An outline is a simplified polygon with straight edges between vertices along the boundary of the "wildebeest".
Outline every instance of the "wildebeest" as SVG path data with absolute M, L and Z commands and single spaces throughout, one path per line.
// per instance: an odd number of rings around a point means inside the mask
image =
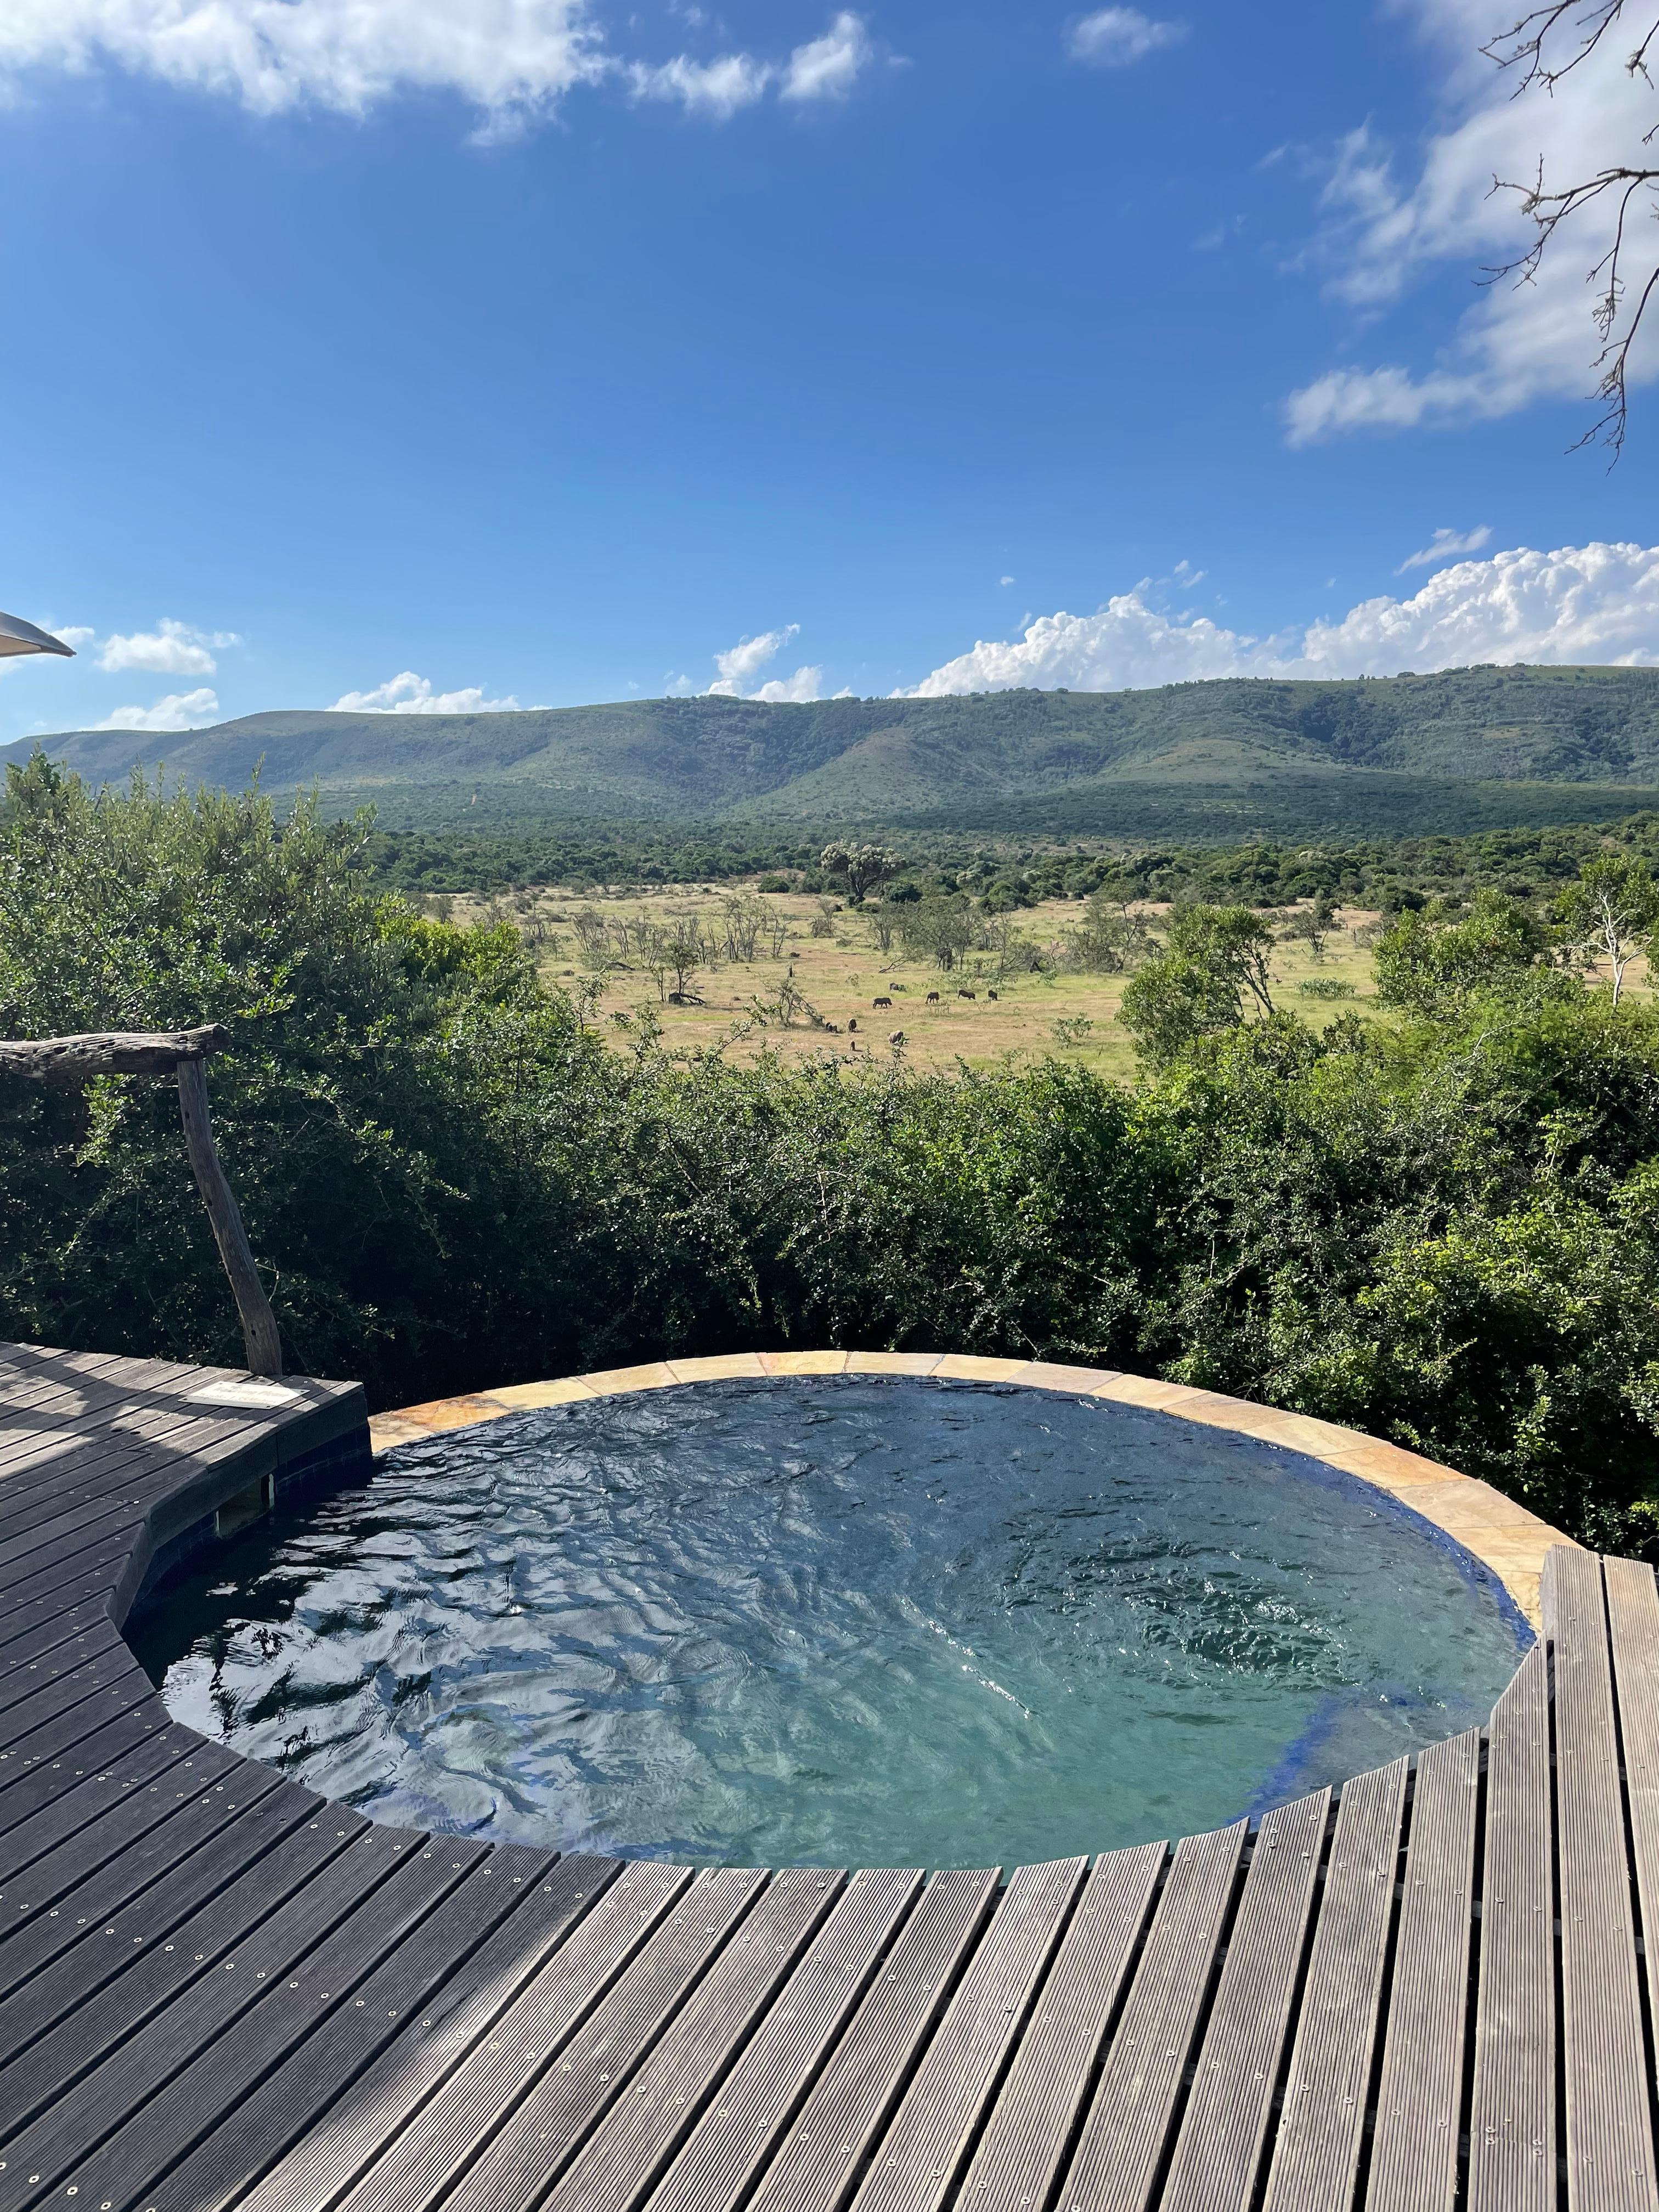
M 858 1020 L 856 1017 L 849 1017 L 846 1026 L 848 1032 L 855 1032 L 858 1027 Z
M 987 995 L 988 1000 L 994 1002 L 999 1000 L 999 993 L 994 989 L 988 989 Z
M 890 1033 L 888 1039 L 890 1045 L 897 1048 L 902 1048 L 907 1042 L 906 1034 L 902 1029 Z
M 927 993 L 926 1003 L 929 1005 L 938 1005 L 940 1001 L 940 994 L 935 990 Z
M 977 995 L 975 990 L 968 988 L 959 988 L 957 994 L 960 1000 L 975 1000 Z
M 893 1002 L 890 996 L 881 995 L 874 998 L 872 1003 L 874 1009 L 891 1008 Z

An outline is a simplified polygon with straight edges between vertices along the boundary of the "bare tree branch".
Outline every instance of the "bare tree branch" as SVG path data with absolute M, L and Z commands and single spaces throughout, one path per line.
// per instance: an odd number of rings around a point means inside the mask
M 1557 188 L 1547 185 L 1541 161 L 1534 180 L 1529 185 L 1494 178 L 1492 191 L 1516 194 L 1522 213 L 1534 226 L 1534 240 L 1524 254 L 1484 272 L 1488 283 L 1512 277 L 1517 284 L 1532 283 L 1561 229 L 1612 194 L 1619 198 L 1612 244 L 1589 270 L 1586 281 L 1596 289 L 1590 315 L 1601 344 L 1595 361 L 1602 412 L 1575 444 L 1604 443 L 1617 461 L 1628 431 L 1630 365 L 1632 349 L 1659 283 L 1659 254 L 1633 246 L 1630 225 L 1634 204 L 1644 200 L 1659 215 L 1659 167 L 1620 162 Z M 1480 50 L 1500 69 L 1516 71 L 1516 97 L 1537 86 L 1551 95 L 1625 19 L 1626 0 L 1552 0 L 1528 12 Z M 1659 34 L 1659 14 L 1654 14 L 1624 64 L 1628 73 L 1652 87 L 1648 60 Z M 1657 123 L 1639 142 L 1649 146 L 1659 133 Z M 1633 257 L 1639 266 L 1633 281 L 1628 266 Z

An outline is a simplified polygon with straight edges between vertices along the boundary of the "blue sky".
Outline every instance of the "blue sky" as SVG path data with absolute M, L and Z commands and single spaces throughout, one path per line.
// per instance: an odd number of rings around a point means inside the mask
M 623 7 L 538 0 L 9 0 L 0 28 L 6 544 L 0 606 L 76 634 L 76 661 L 12 664 L 0 684 L 0 738 L 116 719 L 182 726 L 276 706 L 573 702 L 724 685 L 780 696 L 1040 681 L 1109 686 L 1247 667 L 1355 672 L 1485 659 L 1659 659 L 1658 402 L 1617 468 L 1567 447 L 1590 419 L 1593 343 L 1580 265 L 1524 296 L 1475 285 L 1515 225 L 1485 198 L 1493 161 L 1571 151 L 1627 86 L 1585 79 L 1591 111 L 1508 101 L 1474 51 L 1504 13 L 1478 0 L 1241 11 L 1206 0 L 1072 12 L 1030 0 Z

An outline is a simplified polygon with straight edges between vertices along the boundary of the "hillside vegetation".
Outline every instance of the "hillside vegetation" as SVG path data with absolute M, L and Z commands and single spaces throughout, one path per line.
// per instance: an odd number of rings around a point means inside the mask
M 1023 690 L 938 699 L 837 700 L 787 706 L 708 696 L 459 716 L 274 712 L 165 738 L 126 731 L 76 732 L 40 741 L 52 757 L 94 784 L 122 784 L 137 767 L 223 790 L 318 788 L 332 813 L 374 799 L 390 828 L 502 827 L 539 822 L 728 823 L 776 830 L 810 822 L 1238 841 L 1253 831 L 1284 835 L 1474 830 L 1510 823 L 1595 819 L 1632 810 L 1659 783 L 1659 669 L 1480 667 L 1431 675 L 1322 683 L 1229 679 L 1107 694 Z

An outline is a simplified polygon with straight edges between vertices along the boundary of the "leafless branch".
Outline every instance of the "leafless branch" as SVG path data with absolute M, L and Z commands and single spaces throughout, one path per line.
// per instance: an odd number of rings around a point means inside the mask
M 1484 272 L 1486 282 L 1532 283 L 1562 228 L 1612 194 L 1618 198 L 1613 242 L 1586 275 L 1596 293 L 1591 313 L 1601 348 L 1595 361 L 1602 411 L 1575 445 L 1604 442 L 1616 461 L 1625 445 L 1629 419 L 1629 368 L 1632 349 L 1659 282 L 1659 260 L 1633 249 L 1629 228 L 1633 206 L 1639 199 L 1659 205 L 1659 166 L 1615 164 L 1559 189 L 1547 187 L 1541 161 L 1531 185 L 1494 178 L 1492 191 L 1516 194 L 1522 212 L 1534 226 L 1534 240 L 1524 254 Z M 1480 50 L 1501 69 L 1516 70 L 1516 96 L 1537 85 L 1552 94 L 1625 18 L 1626 0 L 1547 0 Z M 1659 14 L 1654 15 L 1624 66 L 1651 87 L 1648 59 L 1659 34 Z M 1632 283 L 1628 264 L 1633 254 L 1649 265 Z M 1659 131 L 1657 124 L 1641 141 L 1649 145 Z

